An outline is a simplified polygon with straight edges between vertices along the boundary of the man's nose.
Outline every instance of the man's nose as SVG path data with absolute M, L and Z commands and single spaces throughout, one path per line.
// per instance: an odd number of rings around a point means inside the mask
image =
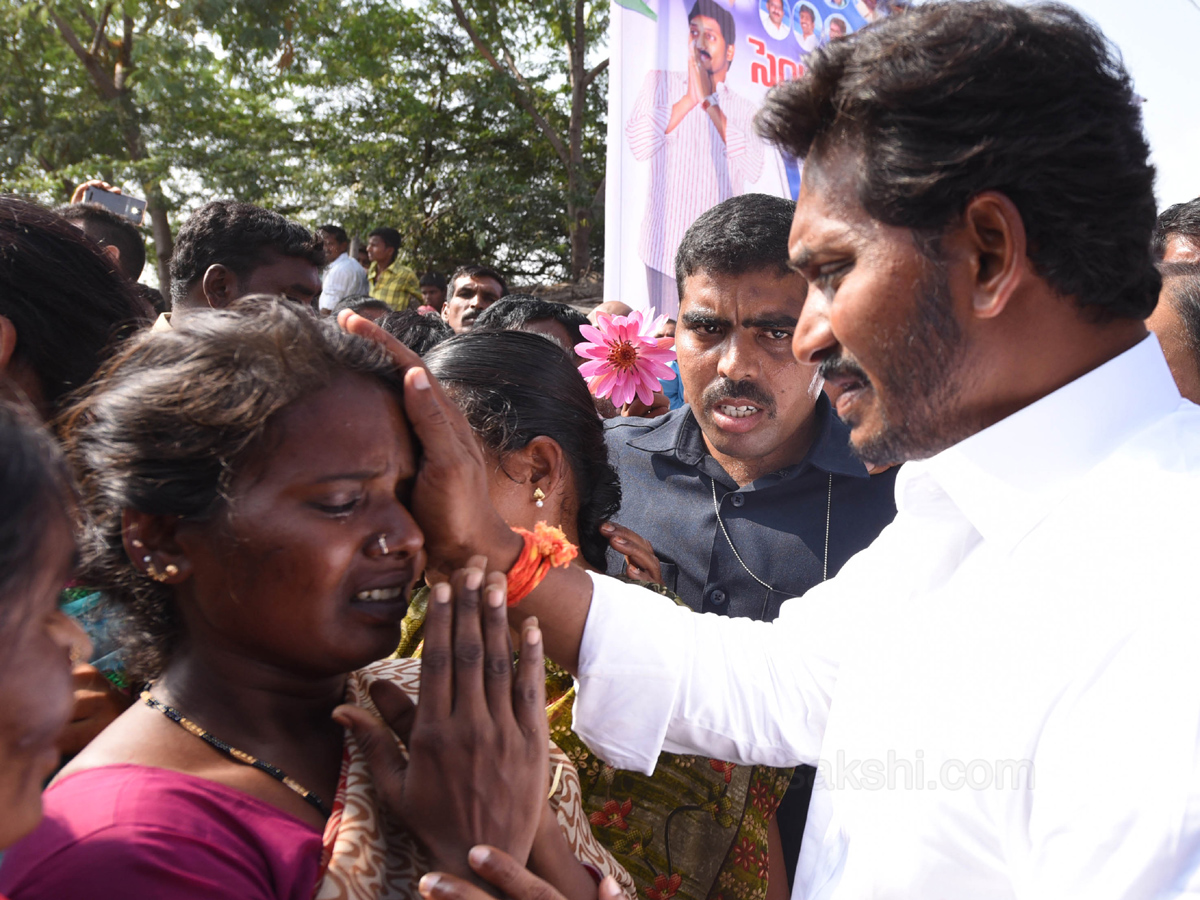
M 838 343 L 830 325 L 828 300 L 819 289 L 810 284 L 804 305 L 793 336 L 792 347 L 792 354 L 798 362 L 808 365 L 817 365 L 835 349 Z
M 753 335 L 742 335 L 735 332 L 729 336 L 723 348 L 718 364 L 718 374 L 734 382 L 754 378 L 759 374 L 757 361 L 753 352 Z

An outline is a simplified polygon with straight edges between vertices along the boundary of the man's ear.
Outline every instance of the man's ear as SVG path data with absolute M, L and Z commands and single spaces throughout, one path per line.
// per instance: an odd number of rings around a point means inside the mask
M 212 264 L 205 272 L 201 280 L 201 287 L 203 296 L 208 305 L 215 309 L 222 309 L 228 307 L 237 294 L 237 277 L 233 271 L 221 264 Z
M 106 244 L 101 246 L 101 249 L 104 254 L 118 271 L 121 271 L 120 266 L 120 260 L 121 258 L 120 249 L 114 245 Z
M 41 408 L 43 404 L 44 394 L 40 378 L 26 360 L 17 355 L 18 333 L 14 324 L 8 317 L 0 316 L 0 397 L 6 397 Z M 48 415 L 50 410 L 41 409 L 42 413 Z
M 189 579 L 193 571 L 192 562 L 177 540 L 177 530 L 181 520 L 177 517 L 146 514 L 140 511 L 125 509 L 122 513 L 122 537 L 125 550 L 133 567 L 150 578 L 161 583 L 178 584 Z
M 1002 313 L 1028 269 L 1026 230 L 1020 212 L 1010 198 L 1000 192 L 988 191 L 971 198 L 964 212 L 959 237 L 965 241 L 972 263 L 973 283 L 972 312 L 978 318 L 994 318 Z

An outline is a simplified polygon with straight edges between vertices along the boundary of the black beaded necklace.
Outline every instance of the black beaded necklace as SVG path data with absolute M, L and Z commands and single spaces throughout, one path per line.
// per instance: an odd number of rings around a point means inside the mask
M 229 745 L 183 715 L 178 710 L 157 700 L 147 690 L 140 694 L 142 700 L 147 706 L 160 712 L 168 718 L 228 757 L 240 763 L 251 766 L 269 775 L 299 795 L 326 818 L 330 815 L 329 809 L 317 795 L 286 774 L 283 770 L 252 755 Z

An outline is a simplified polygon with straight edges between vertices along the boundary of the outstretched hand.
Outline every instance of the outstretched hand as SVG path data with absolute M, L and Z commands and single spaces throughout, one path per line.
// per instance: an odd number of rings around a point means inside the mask
M 471 848 L 468 857 L 470 867 L 479 878 L 496 888 L 503 896 L 516 900 L 566 900 L 553 886 L 535 876 L 512 857 L 495 847 L 482 845 Z M 490 895 L 476 885 L 452 875 L 440 872 L 430 872 L 419 881 L 419 890 L 424 900 L 490 900 Z M 610 876 L 601 881 L 597 890 L 597 900 L 623 900 L 624 894 L 615 879 Z
M 608 538 L 610 546 L 625 557 L 628 576 L 636 580 L 663 585 L 661 565 L 649 541 L 630 529 L 612 522 L 606 522 L 600 526 L 600 531 Z
M 393 360 L 404 381 L 405 413 L 423 449 L 410 507 L 424 533 L 429 570 L 444 574 L 465 565 L 473 554 L 486 554 L 496 568 L 508 570 L 524 546 L 490 504 L 483 454 L 468 421 L 426 369 L 420 357 L 372 321 L 345 310 L 337 318 L 342 329 L 377 343 Z
M 356 706 L 339 706 L 333 716 L 352 732 L 363 749 L 382 802 L 430 851 L 437 869 L 470 878 L 466 852 L 479 842 L 493 844 L 523 863 L 528 859 L 544 808 L 548 783 L 548 727 L 545 713 L 542 638 L 535 619 L 527 620 L 522 628 L 520 657 L 514 676 L 506 606 L 505 575 L 492 572 L 484 583 L 485 558 L 474 558 L 468 568 L 432 588 L 425 624 L 419 704 L 414 708 L 396 687 L 378 685 L 371 694 L 391 729 L 407 739 L 408 762 L 383 722 Z

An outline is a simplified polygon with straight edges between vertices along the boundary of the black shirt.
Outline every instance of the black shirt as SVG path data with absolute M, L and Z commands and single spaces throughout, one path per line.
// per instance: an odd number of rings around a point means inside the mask
M 832 577 L 850 557 L 868 545 L 895 516 L 895 468 L 872 478 L 850 449 L 848 428 L 834 415 L 824 394 L 818 399 L 816 438 L 804 460 L 740 488 L 708 452 L 698 424 L 688 405 L 655 419 L 617 418 L 606 422 L 606 439 L 622 485 L 622 507 L 616 521 L 648 539 L 662 564 L 664 585 L 696 611 L 774 620 L 784 599 L 799 596 L 822 581 L 828 552 L 828 577 Z M 608 573 L 619 574 L 626 568 L 623 556 L 608 550 Z M 713 501 L 714 481 L 716 500 L 728 539 L 719 524 Z M 771 587 L 762 586 L 744 567 Z

